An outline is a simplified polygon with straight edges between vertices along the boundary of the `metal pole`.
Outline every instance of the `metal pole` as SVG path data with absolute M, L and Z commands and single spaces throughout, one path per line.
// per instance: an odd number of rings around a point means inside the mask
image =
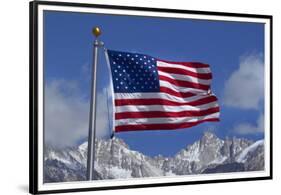
M 87 167 L 87 180 L 93 180 L 94 176 L 94 170 L 95 154 L 95 150 L 96 124 L 96 77 L 98 58 L 98 48 L 100 45 L 99 41 L 96 39 L 94 43 L 94 48 L 92 69 L 91 78 L 91 95 L 90 104 L 89 123 L 89 127 L 88 146 Z M 97 27 L 93 29 L 93 32 L 96 37 L 97 38 L 100 34 L 100 29 Z

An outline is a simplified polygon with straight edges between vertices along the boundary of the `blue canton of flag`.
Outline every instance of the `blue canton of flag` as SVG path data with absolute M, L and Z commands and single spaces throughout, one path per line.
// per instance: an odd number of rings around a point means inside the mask
M 156 59 L 150 56 L 141 54 L 135 54 L 124 52 L 108 50 L 108 53 L 111 67 L 112 75 L 114 90 L 116 93 L 129 92 L 127 93 L 140 92 L 155 92 L 159 91 L 159 80 L 157 68 L 156 63 Z

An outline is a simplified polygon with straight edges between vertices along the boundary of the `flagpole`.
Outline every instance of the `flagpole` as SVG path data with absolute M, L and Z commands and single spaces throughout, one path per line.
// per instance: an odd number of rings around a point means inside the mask
M 93 180 L 94 178 L 94 170 L 95 154 L 95 150 L 96 124 L 96 76 L 98 60 L 98 48 L 103 45 L 102 42 L 98 41 L 98 37 L 101 33 L 100 29 L 98 27 L 94 27 L 92 31 L 95 37 L 93 55 L 93 59 L 91 77 L 91 96 L 90 103 L 89 124 L 88 145 L 87 167 L 87 180 Z

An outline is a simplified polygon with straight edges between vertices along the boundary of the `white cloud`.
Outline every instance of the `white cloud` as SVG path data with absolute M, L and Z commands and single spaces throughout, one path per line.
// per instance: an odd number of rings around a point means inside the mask
M 89 101 L 85 99 L 84 95 L 80 92 L 78 83 L 73 81 L 59 80 L 52 80 L 46 84 L 45 91 L 45 140 L 46 142 L 60 147 L 76 145 L 79 140 L 83 139 L 87 139 L 88 133 L 89 107 Z M 105 98 L 105 89 L 103 91 L 97 94 L 98 101 L 98 105 L 97 110 L 98 110 L 97 121 L 97 137 L 104 137 L 109 133 L 108 122 L 109 124 L 108 117 L 107 108 L 106 104 L 107 98 Z
M 83 76 L 83 79 L 87 81 L 90 81 L 91 77 L 91 67 L 89 62 L 85 62 L 82 66 L 81 71 L 81 76 Z
M 263 99 L 264 95 L 264 64 L 263 60 L 262 55 L 250 55 L 242 58 L 241 57 L 239 69 L 233 72 L 229 79 L 225 82 L 224 97 L 224 104 L 228 106 L 246 109 L 259 109 L 259 102 Z
M 239 134 L 243 135 L 252 134 L 256 134 L 263 133 L 264 131 L 264 116 L 265 115 L 261 114 L 258 119 L 256 123 L 257 124 L 244 123 L 238 124 L 238 125 L 234 127 L 233 131 Z

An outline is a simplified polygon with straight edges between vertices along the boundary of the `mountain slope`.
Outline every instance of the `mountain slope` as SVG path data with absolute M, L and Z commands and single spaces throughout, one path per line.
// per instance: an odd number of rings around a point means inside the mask
M 131 150 L 123 140 L 116 138 L 109 140 L 97 140 L 96 144 L 95 179 L 137 178 L 138 177 L 152 177 L 170 175 L 181 175 L 207 173 L 247 171 L 263 170 L 264 164 L 264 155 L 263 140 L 256 142 L 244 139 L 236 138 L 222 140 L 212 133 L 206 131 L 201 139 L 181 150 L 173 157 L 168 158 L 161 156 L 149 157 L 139 152 Z M 61 149 L 50 147 L 45 147 L 44 172 L 44 182 L 80 181 L 86 180 L 87 142 L 86 142 L 77 147 Z

